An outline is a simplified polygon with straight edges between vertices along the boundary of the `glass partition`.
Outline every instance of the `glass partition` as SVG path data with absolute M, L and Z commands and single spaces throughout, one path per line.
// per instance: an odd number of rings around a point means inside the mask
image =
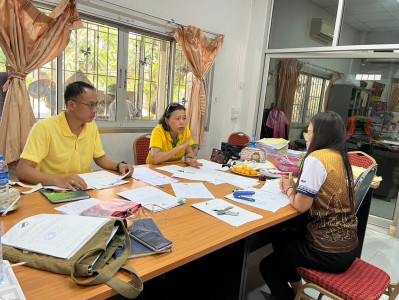
M 303 146 L 303 132 L 306 128 L 312 116 L 324 110 L 324 106 L 329 110 L 336 111 L 348 125 L 354 122 L 354 130 L 347 141 L 348 151 L 363 151 L 374 157 L 378 164 L 377 174 L 383 178 L 378 189 L 374 191 L 370 214 L 390 220 L 393 218 L 397 200 L 399 184 L 399 61 L 394 58 L 350 58 L 310 59 L 296 58 L 302 65 L 298 78 L 295 82 L 295 92 L 289 133 L 289 140 Z M 277 81 L 279 77 L 279 63 L 282 59 L 272 58 L 269 65 L 269 78 L 266 92 L 265 109 L 270 109 L 278 99 Z M 371 122 L 372 132 L 368 134 L 364 127 L 364 120 Z

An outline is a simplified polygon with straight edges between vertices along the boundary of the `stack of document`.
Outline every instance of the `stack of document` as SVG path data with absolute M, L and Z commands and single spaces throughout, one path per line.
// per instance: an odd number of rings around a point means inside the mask
M 110 219 L 104 218 L 97 218 L 81 216 L 52 214 L 40 214 L 28 218 L 21 221 L 10 229 L 2 238 L 2 244 L 24 250 L 53 256 L 68 259 L 78 252 Z
M 178 180 L 169 177 L 155 171 L 151 170 L 147 168 L 137 168 L 134 170 L 133 177 L 135 179 L 155 186 L 160 185 L 164 185 L 176 182 L 178 182 Z
M 88 187 L 88 189 L 103 189 L 112 187 L 124 184 L 129 182 L 127 181 L 121 180 L 126 177 L 128 174 L 122 175 L 117 175 L 113 173 L 106 171 L 100 171 L 96 172 L 93 172 L 81 174 L 78 175 L 84 179 Z
M 352 170 L 354 178 L 355 179 L 359 177 L 362 173 L 366 171 L 366 169 L 364 168 L 359 167 L 355 166 L 352 166 Z M 382 181 L 382 177 L 380 176 L 375 176 L 372 182 L 374 184 L 379 182 Z

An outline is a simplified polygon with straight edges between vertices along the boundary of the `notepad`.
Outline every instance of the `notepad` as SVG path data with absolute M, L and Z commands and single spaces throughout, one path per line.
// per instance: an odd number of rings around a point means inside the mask
M 59 203 L 71 201 L 81 200 L 90 198 L 90 195 L 86 193 L 86 192 L 82 190 L 70 191 L 63 191 L 61 192 L 55 191 L 48 189 L 41 189 L 40 191 L 42 195 L 44 195 L 50 202 L 55 203 Z

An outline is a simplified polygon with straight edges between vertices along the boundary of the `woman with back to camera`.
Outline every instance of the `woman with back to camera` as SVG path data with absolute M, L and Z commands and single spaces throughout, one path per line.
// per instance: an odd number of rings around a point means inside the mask
M 159 121 L 159 125 L 154 128 L 151 135 L 150 146 L 150 150 L 146 160 L 146 164 L 152 164 L 156 165 L 168 161 L 177 161 L 185 157 L 185 163 L 190 166 L 198 168 L 203 165 L 194 159 L 194 153 L 192 147 L 194 144 L 189 127 L 187 124 L 186 110 L 184 106 L 178 103 L 170 103 Z
M 305 136 L 307 151 L 297 182 L 286 176 L 280 180 L 280 188 L 289 198 L 291 205 L 299 211 L 305 213 L 298 218 L 304 221 L 303 226 L 296 230 L 285 227 L 276 234 L 277 239 L 273 241 L 273 248 L 274 252 L 261 261 L 259 268 L 263 278 L 269 287 L 273 296 L 277 299 L 294 299 L 296 293 L 302 283 L 300 275 L 296 271 L 296 267 L 304 267 L 332 273 L 338 273 L 346 271 L 356 258 L 358 242 L 357 231 L 357 219 L 355 215 L 354 185 L 352 171 L 346 148 L 346 134 L 344 122 L 339 115 L 334 112 L 322 112 L 313 117 L 308 127 L 308 131 Z

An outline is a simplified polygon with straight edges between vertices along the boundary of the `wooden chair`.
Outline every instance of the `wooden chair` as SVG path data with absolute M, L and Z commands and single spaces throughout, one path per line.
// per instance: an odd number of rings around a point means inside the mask
M 231 134 L 228 139 L 228 143 L 231 144 L 241 146 L 247 146 L 250 142 L 250 137 L 244 133 L 242 132 L 235 132 Z
M 364 168 L 367 169 L 369 166 L 374 165 L 378 165 L 375 159 L 367 154 L 361 151 L 350 151 L 352 152 L 348 152 L 348 155 L 351 165 Z
M 150 142 L 151 134 L 145 134 L 135 139 L 133 147 L 134 149 L 135 160 L 135 164 L 139 165 L 142 164 L 146 164 L 146 159 L 148 155 Z
M 398 283 L 390 283 L 390 277 L 386 272 L 358 258 L 357 257 L 351 267 L 344 273 L 333 274 L 300 267 L 297 270 L 307 283 L 300 287 L 294 300 L 305 299 L 309 300 L 314 298 L 304 293 L 305 289 L 311 288 L 320 292 L 319 299 L 324 295 L 337 300 L 365 300 L 363 299 L 375 300 L 380 299 L 381 295 L 385 294 L 389 296 L 389 300 L 393 300 L 398 296 L 399 292 Z

